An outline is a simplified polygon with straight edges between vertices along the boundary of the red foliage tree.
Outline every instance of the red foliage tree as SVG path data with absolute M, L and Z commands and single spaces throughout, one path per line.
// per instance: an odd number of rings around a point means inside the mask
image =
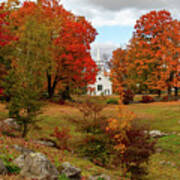
M 95 63 L 92 59 L 90 55 L 90 43 L 94 41 L 96 34 L 96 30 L 92 27 L 90 23 L 85 20 L 85 18 L 76 16 L 70 12 L 64 9 L 62 5 L 59 4 L 59 1 L 55 0 L 40 0 L 37 2 L 25 1 L 22 6 L 11 14 L 11 17 L 15 26 L 23 29 L 23 24 L 27 22 L 28 17 L 32 16 L 45 25 L 49 33 L 49 38 L 48 42 L 49 48 L 49 65 L 47 69 L 47 85 L 49 97 L 53 96 L 57 87 L 66 88 L 70 86 L 77 87 L 81 87 L 95 81 L 96 72 L 97 72 Z
M 9 14 L 9 11 L 6 10 L 5 5 L 6 4 L 2 3 L 0 5 L 0 46 L 2 47 L 6 45 L 12 41 L 14 39 L 10 32 L 8 27 L 9 25 L 8 18 L 7 18 Z
M 64 24 L 59 34 L 58 38 L 56 38 L 54 42 L 55 46 L 60 48 L 55 49 L 54 53 L 56 61 L 57 67 L 54 74 L 54 79 L 49 94 L 52 95 L 54 90 L 54 87 L 60 82 L 67 88 L 72 85 L 75 87 L 81 87 L 91 83 L 95 82 L 95 79 L 97 70 L 95 62 L 92 59 L 90 53 L 90 43 L 95 40 L 96 33 L 95 29 L 82 17 L 74 17 L 74 21 L 70 21 L 67 19 L 64 20 Z M 49 79 L 53 77 L 48 74 Z

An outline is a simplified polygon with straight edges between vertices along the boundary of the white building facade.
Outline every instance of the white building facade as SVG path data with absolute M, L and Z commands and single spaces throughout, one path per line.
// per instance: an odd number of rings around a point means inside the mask
M 96 82 L 94 84 L 88 85 L 88 95 L 96 96 L 105 95 L 105 96 L 112 95 L 112 81 L 111 83 L 110 78 L 108 74 L 109 73 L 105 74 L 105 63 L 102 59 L 101 61 L 100 52 L 98 48 L 97 52 L 97 56 L 96 63 L 99 69 L 99 71 L 96 77 Z

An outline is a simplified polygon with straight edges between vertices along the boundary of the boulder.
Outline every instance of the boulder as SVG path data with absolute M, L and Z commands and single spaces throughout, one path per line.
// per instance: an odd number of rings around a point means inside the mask
M 149 132 L 150 136 L 154 138 L 159 138 L 167 135 L 169 135 L 165 133 L 158 130 L 152 130 L 150 131 Z
M 61 172 L 61 173 L 66 175 L 66 177 L 67 177 L 71 180 L 81 180 L 81 169 L 77 168 L 73 166 L 68 162 L 63 162 L 65 163 L 61 163 L 63 164 L 61 165 L 63 169 Z
M 24 165 L 26 154 L 23 154 L 21 155 L 14 160 L 13 163 L 19 167 L 19 168 L 23 168 L 24 166 Z
M 7 174 L 8 172 L 2 160 L 0 158 L 0 174 L 3 175 Z
M 24 147 L 22 147 L 16 144 L 14 144 L 13 147 L 14 149 L 23 154 L 27 154 L 35 152 L 34 151 Z
M 31 179 L 44 180 L 58 180 L 58 178 L 59 174 L 57 170 L 51 163 L 43 154 L 39 153 L 35 153 L 31 152 L 31 153 L 21 155 L 16 159 L 14 161 L 15 164 L 21 168 L 22 168 L 20 174 L 21 176 L 26 177 Z
M 111 180 L 110 176 L 109 176 L 105 174 L 100 174 L 102 175 L 98 175 L 89 177 L 89 180 L 97 180 L 101 179 L 106 180 Z
M 163 151 L 163 149 L 161 148 L 157 148 L 156 151 L 156 153 L 162 153 Z
M 42 145 L 50 147 L 57 147 L 56 143 L 54 141 L 50 140 L 34 140 L 33 143 Z
M 9 119 L 6 119 L 2 121 L 1 120 L 0 126 L 4 125 L 8 125 L 10 127 L 14 129 L 19 129 L 20 127 L 20 126 L 15 119 L 11 118 L 7 118 Z

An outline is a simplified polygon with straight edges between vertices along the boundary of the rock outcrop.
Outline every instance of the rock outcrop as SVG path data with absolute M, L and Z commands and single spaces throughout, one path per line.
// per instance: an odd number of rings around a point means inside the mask
M 66 177 L 67 177 L 71 180 L 81 180 L 81 169 L 77 168 L 73 166 L 68 162 L 63 162 L 65 163 L 61 163 L 63 164 L 61 165 L 63 169 L 61 172 L 61 173 L 66 175 Z
M 40 153 L 36 153 L 30 152 L 32 153 L 24 154 L 20 155 L 17 159 L 14 160 L 14 162 L 18 167 L 22 168 L 20 174 L 21 176 L 26 177 L 33 179 L 42 180 L 58 180 L 58 178 L 59 174 L 57 170 L 46 157 L 46 156 Z

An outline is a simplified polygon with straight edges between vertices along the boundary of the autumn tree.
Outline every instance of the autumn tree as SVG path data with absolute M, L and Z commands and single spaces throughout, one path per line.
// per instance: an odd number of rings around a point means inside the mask
M 119 48 L 114 51 L 113 50 L 113 55 L 111 61 L 110 60 L 111 75 L 110 73 L 113 85 L 113 91 L 119 94 L 122 93 L 123 89 L 123 87 L 125 84 L 125 82 L 127 74 L 127 69 L 126 54 L 126 50 Z
M 56 68 L 52 71 L 48 70 L 47 72 L 48 84 L 48 88 L 49 96 L 52 97 L 54 93 L 56 87 L 60 85 L 65 91 L 63 92 L 68 92 L 70 87 L 81 87 L 85 86 L 89 83 L 94 83 L 97 71 L 95 62 L 92 59 L 90 53 L 90 43 L 94 41 L 96 34 L 95 29 L 82 17 L 76 17 L 70 14 L 65 17 L 63 22 L 63 26 L 57 37 L 54 41 L 55 46 L 54 51 L 54 58 L 53 62 L 56 62 Z
M 50 98 L 54 95 L 56 89 L 68 90 L 70 86 L 74 87 L 81 87 L 87 85 L 87 83 L 93 83 L 95 80 L 96 71 L 96 66 L 90 55 L 90 43 L 94 41 L 96 34 L 96 30 L 92 27 L 90 23 L 86 21 L 84 17 L 79 17 L 64 9 L 62 5 L 59 4 L 59 1 L 55 0 L 43 0 L 36 2 L 24 2 L 22 6 L 17 11 L 13 13 L 13 17 L 16 19 L 15 23 L 17 23 L 16 26 L 22 26 L 24 22 L 26 15 L 37 16 L 37 12 L 40 19 L 46 26 L 48 33 L 49 41 L 48 41 L 50 56 L 49 55 L 48 67 L 46 72 L 47 82 L 47 90 Z
M 8 15 L 9 17 L 9 12 L 5 5 L 5 3 L 1 3 L 0 6 L 0 82 L 0 88 L 2 85 L 3 78 L 6 73 L 6 69 L 9 64 L 9 63 L 5 61 L 6 58 L 9 51 L 10 51 L 9 46 L 13 40 L 14 41 L 16 39 L 10 31 L 9 24 Z
M 177 79 L 179 58 L 179 43 L 180 27 L 178 21 L 173 19 L 168 11 L 162 10 L 160 11 L 152 11 L 143 16 L 136 22 L 134 35 L 128 48 L 128 57 L 131 65 L 131 69 L 134 73 L 136 82 L 142 86 L 146 86 L 150 89 L 160 90 L 158 91 L 168 89 L 169 94 L 172 87 L 175 87 L 175 83 Z
M 47 57 L 49 57 L 48 52 L 47 40 L 48 34 L 46 27 L 43 23 L 38 22 L 34 17 L 30 16 L 26 18 L 26 22 L 16 32 L 18 39 L 13 45 L 15 48 L 12 54 L 12 59 L 11 68 L 8 73 L 7 77 L 10 81 L 6 81 L 5 92 L 7 90 L 10 96 L 10 101 L 8 105 L 9 111 L 10 111 L 10 115 L 16 119 L 17 123 L 21 125 L 22 129 L 22 137 L 26 137 L 31 125 L 32 125 L 37 121 L 36 116 L 40 110 L 41 106 L 40 100 L 42 92 L 44 88 L 45 78 L 46 78 L 45 74 L 47 67 Z M 8 85 L 11 83 L 11 86 Z

